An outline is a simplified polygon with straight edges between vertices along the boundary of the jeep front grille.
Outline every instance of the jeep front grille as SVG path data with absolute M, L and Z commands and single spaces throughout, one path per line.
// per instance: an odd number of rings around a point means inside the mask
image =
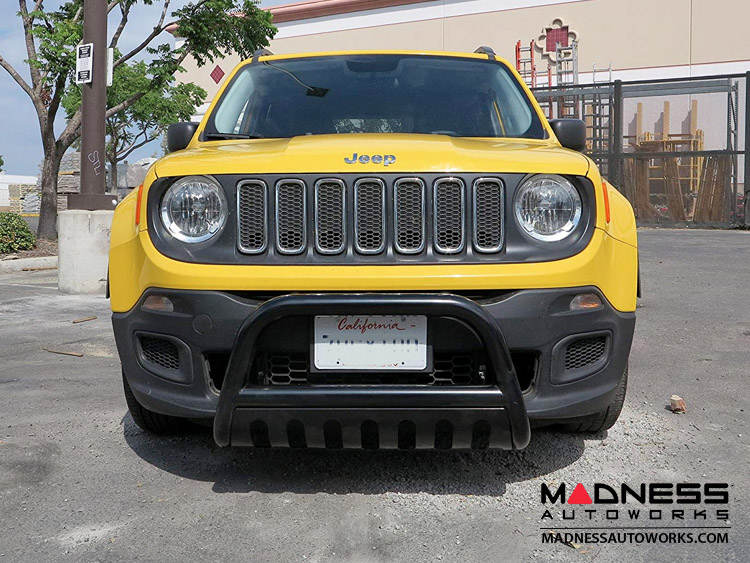
M 252 180 L 241 183 L 238 188 L 238 215 L 240 227 L 239 231 L 238 244 L 241 251 L 252 254 L 263 252 L 266 248 L 267 232 L 267 190 L 265 182 Z
M 415 254 L 421 252 L 424 248 L 425 228 L 425 203 L 424 182 L 418 178 L 398 179 L 394 184 L 394 213 L 395 235 L 395 247 L 398 252 L 406 254 Z
M 315 183 L 315 242 L 317 251 L 324 254 L 338 254 L 345 249 L 346 216 L 345 194 L 346 190 L 344 183 L 337 179 L 324 179 Z
M 462 180 L 455 178 L 444 178 L 435 182 L 433 199 L 434 207 L 434 231 L 435 247 L 438 252 L 449 254 L 461 252 L 464 246 L 465 228 L 465 203 L 464 184 Z
M 500 178 L 463 179 L 455 177 L 443 177 L 428 181 L 419 177 L 403 177 L 386 180 L 373 177 L 347 177 L 297 178 L 255 178 L 239 181 L 237 189 L 237 247 L 244 254 L 274 253 L 280 260 L 314 260 L 315 256 L 333 261 L 349 257 L 365 263 L 379 259 L 413 261 L 422 259 L 453 260 L 460 254 L 484 255 L 488 259 L 505 249 L 505 186 Z
M 385 244 L 385 185 L 383 181 L 375 178 L 357 180 L 354 185 L 355 221 L 355 246 L 358 252 L 364 254 L 377 254 L 383 251 Z
M 487 253 L 496 252 L 503 246 L 503 225 L 502 218 L 504 214 L 504 207 L 503 186 L 499 180 L 491 178 L 479 178 L 474 182 L 472 203 L 473 209 L 473 243 L 476 250 Z
M 276 244 L 278 252 L 285 254 L 297 254 L 305 251 L 307 218 L 306 207 L 306 185 L 300 180 L 291 180 L 280 180 L 276 185 Z

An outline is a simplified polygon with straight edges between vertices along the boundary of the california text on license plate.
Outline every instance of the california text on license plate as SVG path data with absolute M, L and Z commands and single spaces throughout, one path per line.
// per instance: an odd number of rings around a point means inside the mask
M 314 322 L 314 364 L 317 369 L 344 370 L 422 370 L 427 368 L 427 320 L 425 316 L 384 316 L 350 315 L 348 316 L 316 316 Z

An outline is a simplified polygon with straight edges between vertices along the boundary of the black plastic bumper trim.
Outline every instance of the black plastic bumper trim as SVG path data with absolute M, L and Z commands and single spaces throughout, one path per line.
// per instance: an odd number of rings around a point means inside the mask
M 244 321 L 238 333 L 220 394 L 214 421 L 214 438 L 219 447 L 232 444 L 235 412 L 241 408 L 243 418 L 255 411 L 259 416 L 264 409 L 357 408 L 409 409 L 424 408 L 498 408 L 507 410 L 510 438 L 506 448 L 523 449 L 530 441 L 530 426 L 523 398 L 504 337 L 494 318 L 481 305 L 460 296 L 439 294 L 306 294 L 282 296 L 263 303 Z M 247 378 L 255 353 L 255 345 L 260 334 L 272 322 L 288 315 L 331 314 L 332 310 L 338 314 L 416 314 L 449 316 L 463 321 L 475 330 L 483 343 L 496 377 L 497 387 L 449 389 L 419 389 L 384 387 L 335 387 L 296 389 L 245 388 Z
M 506 408 L 442 409 L 424 409 L 420 408 L 402 409 L 321 409 L 238 408 L 232 418 L 232 444 L 237 446 L 311 448 L 420 449 L 512 449 L 511 434 Z

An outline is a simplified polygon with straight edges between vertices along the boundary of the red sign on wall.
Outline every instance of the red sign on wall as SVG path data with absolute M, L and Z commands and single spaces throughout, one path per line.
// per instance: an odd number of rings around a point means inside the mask
M 556 28 L 548 28 L 546 36 L 546 52 L 555 52 L 558 43 L 563 47 L 569 47 L 569 27 L 567 26 Z
M 225 75 L 225 73 L 222 68 L 218 65 L 211 71 L 210 76 L 214 81 L 217 85 Z

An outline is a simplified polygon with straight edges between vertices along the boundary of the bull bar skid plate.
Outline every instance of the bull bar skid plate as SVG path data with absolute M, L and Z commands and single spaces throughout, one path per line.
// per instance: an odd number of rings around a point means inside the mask
M 269 446 L 291 446 L 287 431 L 289 423 L 301 423 L 304 429 L 302 445 L 309 447 L 331 447 L 324 427 L 331 421 L 340 428 L 340 447 L 361 447 L 359 433 L 362 424 L 372 422 L 378 427 L 377 448 L 399 448 L 399 424 L 407 420 L 414 424 L 412 447 L 423 448 L 437 446 L 436 426 L 446 420 L 453 429 L 452 449 L 472 448 L 472 434 L 477 424 L 490 425 L 489 439 L 481 447 L 521 449 L 529 445 L 530 427 L 523 398 L 503 335 L 498 325 L 485 309 L 470 299 L 455 295 L 434 294 L 292 294 L 272 299 L 262 304 L 244 321 L 238 333 L 220 393 L 213 429 L 214 439 L 219 446 L 252 445 L 252 423 L 261 420 L 267 427 Z M 269 324 L 285 316 L 328 314 L 367 314 L 448 316 L 463 321 L 475 331 L 483 343 L 496 379 L 496 385 L 479 388 L 427 388 L 415 386 L 360 386 L 334 385 L 293 388 L 247 387 L 246 382 L 254 358 L 257 339 Z

